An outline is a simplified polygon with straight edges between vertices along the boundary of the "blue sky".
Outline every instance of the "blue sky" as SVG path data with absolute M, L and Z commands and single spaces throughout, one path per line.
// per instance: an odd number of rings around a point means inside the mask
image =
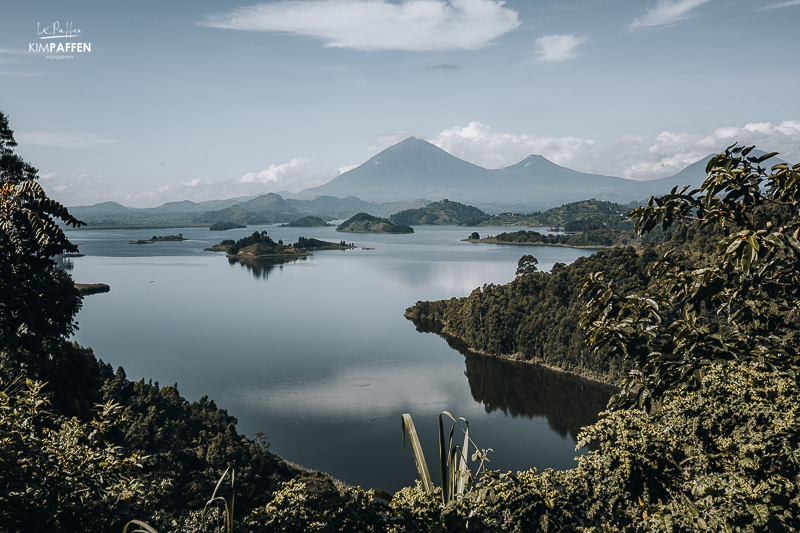
M 39 169 L 43 184 L 53 197 L 71 206 L 113 200 L 131 206 L 151 206 L 182 199 L 203 200 L 286 190 L 294 192 L 327 181 L 410 135 L 426 139 L 456 156 L 489 168 L 508 166 L 533 153 L 574 169 L 641 179 L 669 176 L 694 161 L 737 141 L 780 152 L 787 161 L 800 162 L 800 0 L 493 1 L 489 0 L 291 0 L 250 4 L 224 1 L 121 2 L 5 2 L 0 20 L 0 109 L 8 115 L 19 144 L 18 152 Z M 31 44 L 48 42 L 91 43 L 91 52 L 53 53 L 30 52 Z M 54 25 L 73 29 L 73 38 L 41 39 Z

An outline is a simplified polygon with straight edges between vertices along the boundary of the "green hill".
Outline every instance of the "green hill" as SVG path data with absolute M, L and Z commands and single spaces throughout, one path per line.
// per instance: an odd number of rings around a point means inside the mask
M 404 225 L 398 225 L 389 220 L 364 213 L 358 213 L 340 225 L 336 230 L 340 232 L 369 233 L 392 233 L 396 234 L 403 233 L 415 233 L 412 227 Z
M 476 207 L 445 199 L 417 209 L 407 209 L 390 216 L 389 219 L 396 224 L 407 225 L 464 225 L 473 226 L 489 218 L 483 211 Z
M 294 221 L 282 225 L 281 227 L 321 227 L 332 226 L 321 218 L 316 216 L 309 215 Z

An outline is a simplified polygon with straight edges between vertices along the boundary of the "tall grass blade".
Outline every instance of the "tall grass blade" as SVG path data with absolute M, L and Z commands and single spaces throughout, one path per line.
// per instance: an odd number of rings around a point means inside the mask
M 407 413 L 401 415 L 402 428 L 403 434 L 403 450 L 405 450 L 405 435 L 408 434 L 415 460 L 421 483 L 428 494 L 433 493 L 434 488 L 421 446 L 411 415 Z
M 132 525 L 137 526 L 137 529 L 131 530 L 130 533 L 158 533 L 157 531 L 146 523 L 138 520 L 132 520 L 125 524 L 122 533 L 128 533 L 128 528 Z

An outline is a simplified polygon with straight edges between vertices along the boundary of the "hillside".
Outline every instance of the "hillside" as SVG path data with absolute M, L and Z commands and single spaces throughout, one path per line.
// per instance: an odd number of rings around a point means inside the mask
M 636 203 L 625 205 L 593 199 L 570 203 L 544 211 L 527 214 L 514 214 L 508 213 L 493 215 L 478 225 L 491 227 L 496 226 L 525 225 L 535 227 L 561 227 L 568 231 L 587 231 L 595 229 L 620 229 L 633 230 L 633 224 L 627 216 L 631 209 L 640 204 Z
M 473 226 L 478 224 L 482 221 L 489 218 L 483 211 L 475 207 L 445 199 L 416 209 L 407 209 L 390 216 L 389 219 L 396 224 L 407 225 L 468 225 Z
M 281 227 L 320 227 L 333 226 L 329 224 L 323 219 L 313 215 L 309 215 L 304 217 L 282 225 Z
M 387 219 L 373 216 L 366 213 L 358 213 L 337 227 L 336 231 L 341 232 L 368 233 L 390 233 L 394 234 L 409 233 L 414 233 L 414 229 L 409 226 L 395 224 Z

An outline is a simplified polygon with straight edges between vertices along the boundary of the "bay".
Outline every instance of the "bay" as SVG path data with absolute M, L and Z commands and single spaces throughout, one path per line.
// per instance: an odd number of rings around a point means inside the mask
M 544 271 L 557 262 L 569 263 L 592 251 L 557 247 L 518 247 L 461 242 L 474 230 L 484 235 L 488 229 L 446 226 L 416 227 L 413 235 L 380 235 L 338 233 L 332 228 L 283 228 L 271 226 L 219 232 L 197 227 L 171 230 L 73 230 L 67 234 L 85 256 L 65 260 L 77 283 L 109 283 L 111 292 L 85 298 L 75 339 L 105 361 L 124 368 L 129 378 L 159 381 L 162 386 L 177 383 L 180 393 L 192 402 L 205 394 L 238 419 L 238 430 L 251 437 L 258 431 L 267 434 L 271 451 L 305 467 L 324 471 L 350 484 L 393 491 L 413 483 L 417 473 L 409 450 L 403 454 L 400 415 L 408 411 L 414 417 L 432 471 L 437 471 L 437 413 L 446 410 L 469 420 L 471 437 L 482 448 L 491 448 L 489 469 L 566 468 L 574 467 L 575 438 L 581 426 L 593 422 L 612 392 L 608 387 L 538 367 L 459 352 L 434 333 L 420 333 L 402 312 L 417 301 L 464 296 L 486 283 L 505 284 L 513 279 L 518 259 L 524 254 L 533 254 Z M 236 239 L 264 229 L 276 240 L 295 242 L 299 236 L 356 243 L 355 250 L 315 252 L 312 257 L 292 263 L 255 267 L 228 261 L 223 255 L 202 250 L 225 239 Z M 181 232 L 187 241 L 132 245 L 130 241 Z

